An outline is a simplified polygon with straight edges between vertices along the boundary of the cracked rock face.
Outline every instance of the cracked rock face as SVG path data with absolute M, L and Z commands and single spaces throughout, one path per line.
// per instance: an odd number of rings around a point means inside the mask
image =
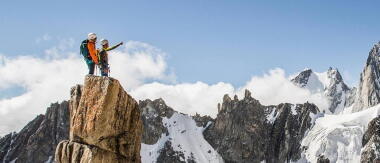
M 380 82 L 380 42 L 376 44 L 375 44 L 373 48 L 371 50 L 367 59 L 367 61 L 363 71 L 362 72 L 360 76 L 360 83 L 359 83 L 357 100 L 353 110 L 355 112 L 365 109 L 380 103 L 380 85 L 379 80 Z
M 10 162 L 12 161 L 24 163 L 36 163 L 41 162 L 52 161 L 54 156 L 55 148 L 59 142 L 63 140 L 68 139 L 69 125 L 69 102 L 65 101 L 60 104 L 56 103 L 52 104 L 46 111 L 45 115 L 40 115 L 26 125 L 20 132 L 16 133 L 11 133 L 0 139 L 0 161 L 5 162 Z
M 88 162 L 85 160 L 91 160 L 101 158 L 104 160 L 115 160 L 112 162 L 140 162 L 140 153 L 141 143 L 142 125 L 140 117 L 140 113 L 137 102 L 129 95 L 125 92 L 118 81 L 114 79 L 106 77 L 86 76 L 84 86 L 77 86 L 72 89 L 72 97 L 70 105 L 70 110 L 71 114 L 70 121 L 70 141 L 64 141 L 59 144 L 56 153 L 56 162 Z M 81 153 L 84 149 L 87 153 Z M 82 154 L 80 157 L 76 154 Z M 78 158 L 76 161 L 73 157 Z
M 253 99 L 247 90 L 244 99 L 240 100 L 236 98 L 233 100 L 226 95 L 224 98 L 223 103 L 215 121 L 203 133 L 205 138 L 218 152 L 226 162 L 258 162 L 265 161 L 270 163 L 278 162 L 297 161 L 300 157 L 302 149 L 300 143 L 305 133 L 313 124 L 313 118 L 309 115 L 314 115 L 319 112 L 318 108 L 313 104 L 308 103 L 295 105 L 289 104 L 281 104 L 277 106 L 264 106 L 260 104 L 258 100 Z
M 106 151 L 100 148 L 92 147 L 91 146 L 66 140 L 62 142 L 57 146 L 57 151 L 60 151 L 58 160 L 59 160 L 63 163 L 77 162 L 86 163 L 101 163 L 128 162 L 132 162 L 128 159 L 123 157 L 121 157 L 115 153 Z M 70 157 L 70 160 L 65 159 Z M 66 149 L 71 149 L 69 150 L 64 150 Z
M 368 128 L 364 135 L 363 134 L 362 145 L 363 147 L 361 157 L 361 162 L 365 163 L 370 162 L 376 162 L 380 161 L 380 116 L 378 116 L 378 117 L 374 119 L 369 123 Z
M 139 102 L 139 106 L 141 113 L 141 117 L 143 124 L 143 128 L 142 143 L 149 144 L 155 144 L 164 132 L 167 136 L 169 134 L 167 129 L 162 122 L 163 117 L 169 118 L 172 116 L 175 111 L 172 108 L 168 107 L 162 99 L 159 99 L 152 101 L 148 99 L 147 100 L 141 101 Z

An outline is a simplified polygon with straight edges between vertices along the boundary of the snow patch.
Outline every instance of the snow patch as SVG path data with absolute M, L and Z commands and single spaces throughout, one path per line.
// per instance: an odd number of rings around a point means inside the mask
M 310 115 L 312 119 L 316 119 L 314 127 L 309 131 L 301 143 L 302 146 L 306 146 L 307 148 L 303 153 L 303 160 L 307 160 L 307 162 L 317 162 L 318 156 L 323 155 L 328 158 L 329 158 L 330 162 L 335 162 L 339 163 L 348 162 L 360 162 L 360 157 L 362 145 L 362 137 L 367 128 L 368 123 L 373 119 L 379 115 L 380 111 L 380 105 L 359 112 L 348 114 L 332 115 L 324 114 L 323 117 L 318 118 L 318 116 L 314 115 Z
M 278 115 L 275 107 L 273 107 L 271 113 L 266 116 L 266 118 L 269 123 L 273 123 L 276 119 Z
M 291 111 L 292 115 L 297 115 L 296 106 L 295 104 L 291 104 Z
M 53 156 L 49 156 L 47 161 L 43 162 L 46 163 L 53 163 L 54 161 L 53 160 Z
M 162 122 L 168 130 L 169 133 L 166 137 L 166 134 L 162 134 L 161 138 L 159 139 L 157 143 L 152 145 L 142 144 L 141 152 L 142 162 L 151 163 L 156 162 L 161 150 L 164 146 L 166 141 L 171 141 L 172 147 L 175 151 L 183 152 L 185 159 L 192 158 L 197 162 L 218 163 L 224 162 L 222 158 L 203 137 L 203 132 L 205 128 L 196 126 L 196 122 L 188 115 L 178 113 L 174 113 L 172 117 L 168 119 L 169 118 L 164 117 Z

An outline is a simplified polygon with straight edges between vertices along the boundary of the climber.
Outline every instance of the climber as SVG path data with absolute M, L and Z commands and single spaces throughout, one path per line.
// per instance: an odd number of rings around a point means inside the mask
M 101 42 L 102 48 L 98 50 L 98 59 L 100 67 L 101 76 L 108 76 L 110 71 L 110 69 L 108 63 L 108 54 L 107 52 L 116 48 L 123 44 L 123 42 L 121 42 L 115 46 L 109 47 L 109 43 L 108 40 L 104 39 L 102 39 Z
M 89 74 L 93 75 L 94 73 L 95 68 L 95 64 L 98 64 L 97 52 L 96 47 L 96 43 L 97 37 L 95 33 L 90 33 L 89 32 L 88 37 L 86 40 L 82 41 L 80 48 L 80 53 L 82 54 L 87 65 L 89 70 Z

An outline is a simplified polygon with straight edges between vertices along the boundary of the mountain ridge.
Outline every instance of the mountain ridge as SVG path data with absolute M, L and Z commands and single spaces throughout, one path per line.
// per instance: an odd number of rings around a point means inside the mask
M 232 99 L 229 95 L 222 96 L 223 102 L 214 107 L 219 110 L 217 117 L 183 114 L 168 106 L 162 98 L 152 100 L 148 99 L 131 103 L 135 111 L 135 119 L 138 111 L 142 127 L 141 134 L 141 150 L 133 150 L 135 155 L 141 155 L 141 161 L 147 162 L 262 162 L 370 162 L 380 159 L 379 137 L 377 133 L 379 126 L 380 105 L 378 100 L 380 89 L 378 81 L 380 76 L 380 43 L 376 43 L 371 50 L 361 76 L 359 87 L 350 88 L 344 81 L 337 68 L 329 68 L 325 73 L 317 73 L 310 69 L 306 69 L 293 78 L 289 80 L 299 87 L 326 96 L 330 103 L 325 112 L 312 103 L 295 104 L 285 103 L 265 106 L 253 98 L 250 91 L 245 91 L 243 99 L 239 99 L 235 94 Z M 18 133 L 12 133 L 0 138 L 0 161 L 7 162 L 52 162 L 54 157 L 52 151 L 57 147 L 56 143 L 65 138 L 64 134 L 69 133 L 67 128 L 60 125 L 64 118 L 58 118 L 68 116 L 68 112 L 60 112 L 55 109 L 48 109 L 45 115 L 39 115 Z M 100 144 L 94 140 L 99 139 L 94 132 L 76 130 L 76 134 L 72 134 L 59 144 L 56 150 L 57 159 L 61 161 L 76 155 L 80 159 L 87 160 L 91 157 L 95 159 L 108 158 L 112 160 L 118 160 L 120 155 L 129 155 L 121 152 L 115 143 Z M 106 84 L 102 92 L 110 92 L 81 104 L 83 90 L 82 86 L 77 85 L 71 90 L 72 98 L 61 104 L 53 104 L 52 108 L 68 109 L 70 103 L 70 108 L 89 108 L 93 106 L 108 108 L 112 105 L 120 105 L 112 100 L 111 105 L 101 102 L 102 98 L 116 97 L 114 92 L 120 92 Z M 91 120 L 83 121 L 78 117 L 87 118 L 97 114 L 87 114 L 90 109 L 85 110 L 86 114 L 77 116 L 76 123 L 80 129 L 97 123 Z M 107 83 L 112 85 L 112 79 L 97 77 L 92 77 L 98 79 L 101 85 Z M 46 154 L 35 148 L 41 146 L 47 150 Z M 46 126 L 51 126 L 55 129 L 52 133 Z M 88 122 L 93 123 L 82 126 Z M 77 151 L 87 151 L 81 153 Z

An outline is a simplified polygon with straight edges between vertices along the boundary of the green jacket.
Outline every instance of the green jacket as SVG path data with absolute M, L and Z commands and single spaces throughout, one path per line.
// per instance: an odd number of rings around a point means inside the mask
M 107 52 L 115 49 L 121 45 L 122 44 L 117 44 L 117 45 L 107 48 L 101 48 L 98 53 L 98 57 L 100 65 L 101 64 L 108 64 L 108 54 Z

